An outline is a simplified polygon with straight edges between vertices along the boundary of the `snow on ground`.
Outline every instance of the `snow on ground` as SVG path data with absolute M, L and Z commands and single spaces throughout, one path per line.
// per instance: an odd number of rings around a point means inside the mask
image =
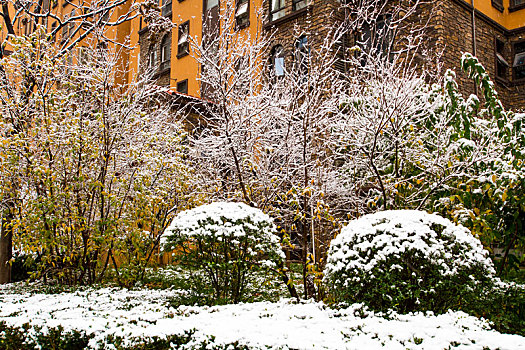
M 207 307 L 181 306 L 177 308 L 170 307 L 166 301 L 178 291 L 160 290 L 128 290 L 109 288 L 54 294 L 39 294 L 0 287 L 0 320 L 16 327 L 28 322 L 34 325 L 53 327 L 61 325 L 67 330 L 75 329 L 97 334 L 90 344 L 94 346 L 98 341 L 108 335 L 124 336 L 128 338 L 147 336 L 162 336 L 182 333 L 186 330 L 196 329 L 195 337 L 197 341 L 212 335 L 216 337 L 215 344 L 224 344 L 236 341 L 254 348 L 293 349 L 436 349 L 456 348 L 461 349 L 525 349 L 525 337 L 502 334 L 488 329 L 487 323 L 461 312 L 452 312 L 436 316 L 430 314 L 392 315 L 387 319 L 372 313 L 363 316 L 359 304 L 343 310 L 333 310 L 320 303 L 308 302 L 296 304 L 287 299 L 276 303 L 264 302 L 248 304 Z

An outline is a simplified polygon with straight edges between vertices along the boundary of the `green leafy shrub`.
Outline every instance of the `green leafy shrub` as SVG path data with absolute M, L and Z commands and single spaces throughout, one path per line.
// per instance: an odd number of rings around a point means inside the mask
M 92 334 L 88 335 L 83 331 L 74 330 L 68 331 L 64 331 L 63 327 L 51 328 L 44 332 L 39 328 L 34 328 L 34 337 L 29 330 L 32 327 L 28 324 L 25 324 L 21 327 L 15 327 L 7 325 L 4 321 L 0 321 L 0 350 L 28 350 L 32 349 L 51 350 L 60 350 L 83 349 L 87 348 L 89 341 L 93 336 Z
M 493 328 L 500 332 L 525 335 L 525 285 L 517 284 L 513 282 L 504 282 L 497 278 L 493 282 L 493 284 L 487 287 L 483 292 L 473 296 L 462 308 L 462 310 L 478 317 L 483 317 L 491 321 Z
M 0 321 L 0 350 L 28 350 L 33 348 L 34 346 L 26 342 L 26 337 L 29 326 L 30 325 L 26 324 L 22 327 L 11 327 L 6 324 L 5 321 Z
M 469 230 L 435 214 L 409 210 L 397 210 L 381 212 L 364 216 L 349 223 L 331 243 L 324 278 L 334 302 L 362 302 L 375 310 L 383 310 L 392 309 L 403 313 L 422 310 L 432 310 L 439 313 L 452 309 L 458 309 L 468 300 L 490 283 L 495 271 L 487 252 Z
M 18 254 L 14 253 L 14 258 L 12 263 L 11 278 L 13 282 L 23 281 L 29 279 L 32 274 L 37 271 L 40 261 L 39 257 L 35 259 L 32 255 Z
M 277 267 L 284 257 L 272 219 L 260 210 L 241 203 L 217 202 L 182 212 L 176 216 L 161 240 L 165 251 L 173 251 L 174 260 L 190 273 L 189 279 L 196 290 L 200 292 L 205 292 L 211 289 L 210 303 L 218 304 L 231 302 L 236 303 L 252 300 L 253 295 L 247 292 L 247 286 L 255 280 L 262 273 L 273 274 L 277 273 Z
M 85 332 L 76 330 L 66 332 L 61 326 L 49 329 L 44 332 L 41 328 L 34 328 L 30 333 L 31 325 L 25 324 L 21 327 L 11 326 L 7 325 L 4 321 L 0 321 L 0 350 L 32 350 L 36 349 L 47 350 L 71 350 L 92 349 L 139 350 L 161 350 L 178 349 L 182 347 L 186 349 L 204 350 L 212 348 L 219 350 L 246 350 L 251 349 L 247 346 L 234 342 L 226 344 L 216 344 L 214 336 L 201 337 L 197 340 L 195 336 L 195 329 L 184 331 L 184 333 L 168 335 L 164 337 L 157 336 L 127 339 L 120 336 L 109 336 L 95 344 L 89 345 L 89 341 L 94 337 L 94 334 L 87 335 Z

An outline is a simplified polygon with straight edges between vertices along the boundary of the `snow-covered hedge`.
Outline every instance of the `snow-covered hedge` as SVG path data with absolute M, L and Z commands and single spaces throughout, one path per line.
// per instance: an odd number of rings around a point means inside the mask
M 458 308 L 463 301 L 477 291 L 481 290 L 483 284 L 495 273 L 493 265 L 478 239 L 473 236 L 469 230 L 435 214 L 410 210 L 398 210 L 381 212 L 364 216 L 349 223 L 331 243 L 325 271 L 325 281 L 335 302 L 363 302 L 377 310 L 394 309 L 401 312 L 421 310 L 445 311 L 450 308 Z
M 254 278 L 256 272 L 265 271 L 271 273 L 284 256 L 276 232 L 276 228 L 271 218 L 260 210 L 242 203 L 224 202 L 216 202 L 182 212 L 176 216 L 162 238 L 161 243 L 165 251 L 173 251 L 173 256 L 176 262 L 196 272 L 192 276 L 194 284 L 202 293 L 208 289 L 213 295 L 213 303 L 234 302 L 249 300 L 250 296 L 245 294 L 247 284 Z

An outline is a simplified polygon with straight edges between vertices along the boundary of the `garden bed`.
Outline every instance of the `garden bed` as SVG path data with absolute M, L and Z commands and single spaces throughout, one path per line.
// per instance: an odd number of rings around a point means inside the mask
M 179 335 L 173 343 L 174 348 L 200 348 L 205 345 L 218 348 L 228 344 L 230 348 L 259 349 L 374 349 L 378 348 L 397 349 L 446 349 L 455 347 L 477 349 L 525 349 L 525 338 L 517 335 L 502 334 L 490 329 L 489 323 L 461 312 L 450 312 L 440 315 L 417 313 L 405 315 L 392 314 L 384 315 L 367 311 L 358 303 L 341 310 L 330 309 L 322 303 L 310 302 L 296 303 L 288 299 L 277 302 L 260 302 L 245 304 L 218 306 L 170 306 L 170 300 L 184 292 L 178 290 L 120 289 L 116 288 L 86 289 L 45 294 L 38 285 L 15 284 L 7 287 L 0 287 L 0 322 L 10 327 L 25 327 L 29 330 L 23 334 L 29 339 L 37 339 L 39 333 L 45 334 L 48 330 L 63 328 L 64 332 L 78 331 L 86 336 L 88 348 L 130 348 L 142 344 Z M 158 346 L 149 348 L 169 348 L 167 343 L 157 342 Z M 6 336 L 6 330 L 0 333 L 0 348 Z

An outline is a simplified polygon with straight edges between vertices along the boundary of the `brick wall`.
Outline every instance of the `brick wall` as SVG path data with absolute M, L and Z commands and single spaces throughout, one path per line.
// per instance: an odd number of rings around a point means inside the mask
M 140 75 L 148 70 L 149 58 L 152 51 L 155 51 L 156 61 L 154 65 L 152 79 L 154 79 L 159 86 L 170 86 L 170 66 L 166 67 L 161 67 L 161 42 L 166 34 L 170 43 L 171 43 L 171 32 L 156 34 L 150 33 L 147 27 L 139 32 L 140 57 L 139 68 Z M 171 47 L 171 60 L 175 58 L 173 54 L 174 50 Z
M 439 44 L 444 46 L 444 54 L 442 59 L 445 69 L 452 69 L 456 71 L 460 90 L 466 97 L 474 92 L 474 83 L 460 70 L 460 60 L 463 53 L 468 52 L 473 53 L 472 24 L 472 13 L 469 4 L 461 0 L 441 0 L 437 6 L 438 10 L 435 21 L 435 31 L 429 35 L 437 35 Z M 506 107 L 514 110 L 525 109 L 525 83 L 516 83 L 513 79 L 509 68 L 506 75 L 507 79 L 496 78 L 496 38 L 505 44 L 503 55 L 507 62 L 512 66 L 511 42 L 516 39 L 506 30 L 477 11 L 475 21 L 476 35 L 476 54 L 480 62 L 487 70 L 491 78 L 495 83 L 496 88 L 503 103 Z
M 268 58 L 272 47 L 279 45 L 283 46 L 285 61 L 287 66 L 291 65 L 294 58 L 295 45 L 298 38 L 304 35 L 308 38 L 308 45 L 313 50 L 317 50 L 322 44 L 324 40 L 329 34 L 330 30 L 343 23 L 344 15 L 338 0 L 307 0 L 307 7 L 297 11 L 293 11 L 292 6 L 292 0 L 286 0 L 285 12 L 286 16 L 270 22 L 269 15 L 265 22 L 265 30 L 272 35 L 272 41 L 268 51 Z M 262 3 L 265 8 L 265 13 L 269 14 L 269 4 L 267 0 Z

